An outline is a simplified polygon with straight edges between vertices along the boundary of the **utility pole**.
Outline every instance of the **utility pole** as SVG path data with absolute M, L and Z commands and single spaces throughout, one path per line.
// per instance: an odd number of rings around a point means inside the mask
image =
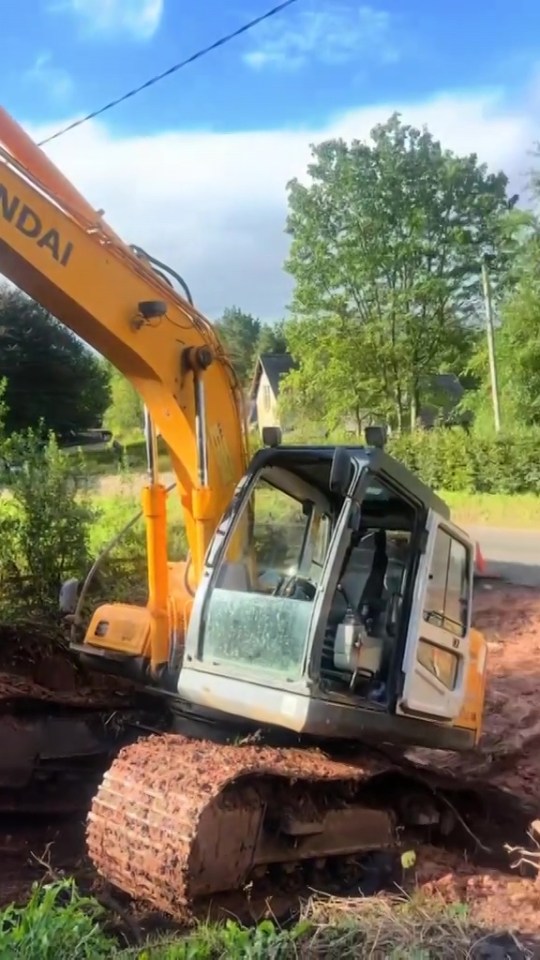
M 482 274 L 486 322 L 486 327 L 491 386 L 495 428 L 496 432 L 500 432 L 501 427 L 498 384 L 495 353 L 494 334 L 492 300 L 490 279 L 488 269 L 488 258 L 484 257 L 482 264 Z

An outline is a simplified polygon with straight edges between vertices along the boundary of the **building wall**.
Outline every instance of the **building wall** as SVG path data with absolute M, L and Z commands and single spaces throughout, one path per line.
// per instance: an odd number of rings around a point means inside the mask
M 280 426 L 277 410 L 277 401 L 271 387 L 267 376 L 263 371 L 261 375 L 256 398 L 257 416 L 257 421 L 260 431 L 263 427 L 272 426 Z

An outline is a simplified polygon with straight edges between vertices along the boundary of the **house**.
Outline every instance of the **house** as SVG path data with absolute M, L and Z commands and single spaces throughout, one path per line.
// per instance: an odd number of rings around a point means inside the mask
M 283 418 L 278 412 L 278 404 L 281 380 L 296 367 L 292 357 L 288 354 L 267 353 L 259 355 L 249 393 L 251 405 L 250 424 L 256 424 L 259 429 L 269 426 L 279 426 L 284 429 Z
M 283 422 L 283 412 L 278 411 L 280 384 L 283 378 L 296 367 L 290 354 L 268 354 L 258 356 L 254 375 L 248 396 L 249 412 L 248 419 L 250 426 L 260 429 L 269 426 L 279 426 L 283 430 L 294 429 L 294 425 L 291 421 Z M 419 413 L 418 424 L 428 429 L 434 426 L 436 422 L 452 422 L 454 410 L 464 394 L 464 387 L 454 373 L 441 373 L 429 378 L 429 390 L 434 402 L 425 402 Z M 343 424 L 344 430 L 356 433 L 357 425 L 355 420 L 348 418 Z M 367 410 L 364 419 L 367 423 L 372 420 Z
M 455 419 L 454 414 L 455 409 L 463 397 L 465 390 L 459 378 L 454 373 L 440 373 L 429 378 L 429 384 L 430 392 L 435 402 L 427 402 L 421 407 L 419 418 L 421 426 L 429 429 L 437 423 L 461 422 L 463 417 Z

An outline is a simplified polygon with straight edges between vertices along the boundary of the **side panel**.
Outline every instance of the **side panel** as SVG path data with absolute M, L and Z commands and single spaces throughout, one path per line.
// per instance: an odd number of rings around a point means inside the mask
M 404 676 L 402 695 L 395 710 L 399 714 L 422 716 L 454 721 L 462 714 L 467 696 L 467 678 L 469 670 L 472 593 L 473 546 L 464 533 L 431 511 L 428 517 L 428 534 L 425 554 L 420 558 L 402 668 Z

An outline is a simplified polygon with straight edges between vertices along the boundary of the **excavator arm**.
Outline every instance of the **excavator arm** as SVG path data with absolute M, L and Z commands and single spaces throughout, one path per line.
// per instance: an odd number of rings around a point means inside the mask
M 247 464 L 247 443 L 241 391 L 233 369 L 212 325 L 189 301 L 189 292 L 183 297 L 140 249 L 127 246 L 103 220 L 102 211 L 95 211 L 11 117 L 0 108 L 0 272 L 115 365 L 141 395 L 151 420 L 168 448 L 183 509 L 194 585 L 199 581 L 207 546 Z M 149 578 L 149 605 L 152 616 L 152 662 L 160 663 L 167 659 L 167 577 L 165 493 L 155 474 L 142 499 L 147 523 Z

